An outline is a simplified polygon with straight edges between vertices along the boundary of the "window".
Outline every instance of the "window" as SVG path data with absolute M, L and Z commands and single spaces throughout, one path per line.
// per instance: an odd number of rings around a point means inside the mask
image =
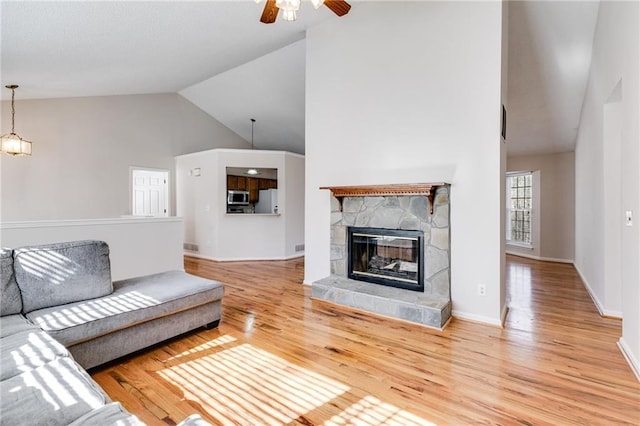
M 506 190 L 507 210 L 506 238 L 508 243 L 528 245 L 532 245 L 532 210 L 533 192 L 532 188 L 533 176 L 531 172 L 516 172 L 507 174 Z

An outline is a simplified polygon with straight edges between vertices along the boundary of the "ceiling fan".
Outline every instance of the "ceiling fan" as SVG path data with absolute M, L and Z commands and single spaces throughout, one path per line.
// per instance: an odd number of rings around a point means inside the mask
M 289 21 L 293 21 L 297 19 L 297 12 L 300 6 L 301 0 L 267 0 L 260 20 L 262 23 L 269 24 L 275 22 L 279 10 L 283 10 L 283 19 Z M 337 16 L 342 16 L 348 13 L 351 7 L 345 0 L 311 0 L 313 6 L 317 9 L 323 4 L 333 11 Z

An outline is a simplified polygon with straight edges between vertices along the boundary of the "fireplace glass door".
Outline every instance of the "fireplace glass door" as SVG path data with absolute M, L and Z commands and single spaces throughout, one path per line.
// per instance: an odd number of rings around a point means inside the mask
M 423 272 L 423 233 L 419 231 L 394 230 L 375 228 L 366 228 L 348 227 L 348 258 L 349 278 L 378 284 L 419 291 L 424 291 Z

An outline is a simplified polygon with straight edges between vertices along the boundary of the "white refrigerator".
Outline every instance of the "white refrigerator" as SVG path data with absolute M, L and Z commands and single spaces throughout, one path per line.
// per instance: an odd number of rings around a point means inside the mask
M 278 213 L 277 189 L 266 189 L 264 190 L 260 190 L 259 193 L 258 201 L 255 205 L 255 213 L 269 213 L 273 214 Z

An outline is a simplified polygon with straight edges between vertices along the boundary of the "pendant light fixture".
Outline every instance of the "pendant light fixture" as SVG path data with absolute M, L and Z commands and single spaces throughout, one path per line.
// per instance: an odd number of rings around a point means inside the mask
M 253 152 L 254 146 L 254 125 L 256 120 L 252 118 L 250 119 L 251 123 L 251 149 Z M 246 173 L 249 175 L 257 175 L 260 173 L 254 168 L 249 168 Z
M 20 86 L 16 85 L 6 85 L 5 87 L 12 90 L 11 107 L 11 133 L 7 134 L 1 136 L 1 143 L 0 148 L 2 153 L 13 156 L 20 155 L 32 155 L 32 142 L 24 140 L 15 133 L 15 106 L 14 104 L 15 90 Z

